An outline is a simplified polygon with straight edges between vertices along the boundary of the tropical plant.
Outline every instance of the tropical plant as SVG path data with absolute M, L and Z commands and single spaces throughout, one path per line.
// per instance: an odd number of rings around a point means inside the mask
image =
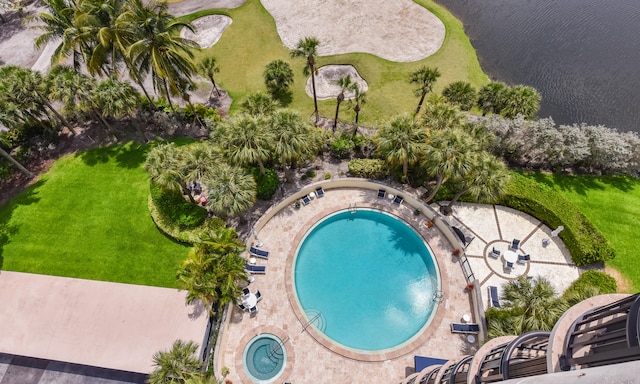
M 249 94 L 242 104 L 243 110 L 250 115 L 255 116 L 268 116 L 272 114 L 279 106 L 279 102 L 271 97 L 269 94 L 262 92 L 254 92 Z
M 116 118 L 120 119 L 131 114 L 136 111 L 140 103 L 140 96 L 137 90 L 126 81 L 118 80 L 114 78 L 108 78 L 98 83 L 92 93 L 92 98 L 95 104 L 99 109 L 102 115 L 107 118 Z
M 434 101 L 429 100 L 425 105 L 424 111 L 422 115 L 422 124 L 429 130 L 442 130 L 460 126 L 463 120 L 463 116 L 460 112 L 458 108 L 446 102 L 434 100 Z
M 153 356 L 153 363 L 154 369 L 150 374 L 148 380 L 148 384 L 165 384 L 180 383 L 195 377 L 201 376 L 202 363 L 197 356 L 198 345 L 192 341 L 175 340 L 169 351 L 158 351 Z
M 499 114 L 502 110 L 504 101 L 504 93 L 508 89 L 507 85 L 501 82 L 490 82 L 490 83 L 482 87 L 478 93 L 477 105 L 482 111 L 484 116 L 489 113 L 495 113 Z
M 260 170 L 264 175 L 264 162 L 270 158 L 270 150 L 273 145 L 273 133 L 267 121 L 264 117 L 260 117 L 245 115 L 241 115 L 221 123 L 218 127 L 212 134 L 212 138 L 222 150 L 224 155 L 236 163 L 245 165 L 258 164 Z
M 354 139 L 356 137 L 358 130 L 359 115 L 361 110 L 362 105 L 366 104 L 366 92 L 361 92 L 359 85 L 354 88 L 354 97 L 350 101 L 352 107 L 355 113 L 355 119 L 353 135 Z
M 70 113 L 77 109 L 87 109 L 96 112 L 91 99 L 91 93 L 96 85 L 95 80 L 87 75 L 76 71 L 71 67 L 62 65 L 58 65 L 51 68 L 45 78 L 48 83 L 49 97 L 53 100 L 59 101 L 63 103 L 63 109 L 66 113 Z
M 243 169 L 225 164 L 220 164 L 212 173 L 204 175 L 203 180 L 203 184 L 209 188 L 208 198 L 206 203 L 207 207 L 217 215 L 224 218 L 232 216 L 238 216 L 251 207 L 256 202 L 256 183 L 253 177 L 247 174 Z
M 403 178 L 406 182 L 408 175 L 408 166 L 414 164 L 419 161 L 424 154 L 425 148 L 426 130 L 418 124 L 415 119 L 406 115 L 401 115 L 393 118 L 384 124 L 382 128 L 378 130 L 374 140 L 376 141 L 379 155 L 386 159 L 389 164 L 393 166 L 401 165 Z
M 438 69 L 424 66 L 409 75 L 409 82 L 412 84 L 417 84 L 418 88 L 414 91 L 416 96 L 420 97 L 420 99 L 414 115 L 418 114 L 420 110 L 424 100 L 427 94 L 432 91 L 434 83 L 441 75 Z
M 336 98 L 337 102 L 336 107 L 336 111 L 333 125 L 332 130 L 335 133 L 337 126 L 340 105 L 344 101 L 345 97 L 345 92 L 349 91 L 353 91 L 354 89 L 358 87 L 357 83 L 352 80 L 350 75 L 347 75 L 340 78 L 337 83 L 340 87 L 340 91 Z
M 288 179 L 287 172 L 287 165 L 290 164 L 292 168 L 295 166 L 296 162 L 302 159 L 311 157 L 314 152 L 318 149 L 314 144 L 315 143 L 311 129 L 308 123 L 303 120 L 298 113 L 290 110 L 282 109 L 272 113 L 269 121 L 273 137 L 272 140 L 272 149 L 275 155 L 279 160 L 285 172 L 285 178 Z
M 220 69 L 218 64 L 216 58 L 212 56 L 207 56 L 200 61 L 197 66 L 197 70 L 199 74 L 205 77 L 211 81 L 212 85 L 212 89 L 210 97 L 213 95 L 214 89 L 218 97 L 220 97 L 220 93 L 215 82 L 215 74 L 219 73 Z
M 3 149 L 0 146 L 0 156 L 6 159 L 7 160 L 22 172 L 29 178 L 33 178 L 35 175 L 20 163 L 16 160 L 8 153 Z
M 286 92 L 288 88 L 294 81 L 294 75 L 290 65 L 286 62 L 282 60 L 275 60 L 266 65 L 264 74 L 265 84 L 269 93 L 275 96 Z
M 442 93 L 443 97 L 450 103 L 457 106 L 464 111 L 469 111 L 474 106 L 476 99 L 476 91 L 470 83 L 463 81 L 456 81 L 445 87 Z
M 319 114 L 317 100 L 315 80 L 315 76 L 317 73 L 316 62 L 317 48 L 319 44 L 319 40 L 314 37 L 305 37 L 298 42 L 295 49 L 291 50 L 291 57 L 306 57 L 306 64 L 302 73 L 306 76 L 311 76 L 314 102 L 315 123 L 317 126 L 319 119 Z
M 513 118 L 520 114 L 526 118 L 531 119 L 538 111 L 540 106 L 541 98 L 540 94 L 532 87 L 521 85 L 510 87 L 506 92 L 503 93 L 503 107 L 500 114 L 508 118 Z
M 200 182 L 204 174 L 212 173 L 214 168 L 220 163 L 222 162 L 222 155 L 219 148 L 207 142 L 196 142 L 185 147 L 182 160 L 185 171 L 185 179 L 189 182 L 196 181 Z
M 184 166 L 182 159 L 182 151 L 173 143 L 169 143 L 159 145 L 150 150 L 144 163 L 143 167 L 149 174 L 151 181 L 164 188 L 171 189 L 177 189 L 186 190 Z

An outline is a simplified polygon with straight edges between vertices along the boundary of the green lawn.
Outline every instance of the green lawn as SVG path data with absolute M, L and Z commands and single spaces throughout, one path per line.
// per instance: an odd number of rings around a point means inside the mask
M 487 76 L 482 72 L 475 52 L 464 32 L 462 24 L 442 7 L 429 0 L 417 0 L 418 4 L 423 5 L 443 21 L 447 31 L 443 46 L 437 53 L 425 59 L 410 63 L 397 63 L 384 60 L 370 54 L 354 53 L 318 58 L 318 66 L 329 64 L 353 64 L 369 84 L 368 101 L 361 111 L 360 117 L 363 124 L 372 125 L 400 113 L 413 113 L 419 99 L 413 95 L 414 86 L 408 83 L 409 74 L 424 65 L 437 67 L 442 75 L 435 85 L 435 91 L 439 92 L 449 83 L 459 80 L 468 81 L 478 88 L 488 82 Z M 233 99 L 232 112 L 238 110 L 240 103 L 248 93 L 260 90 L 265 91 L 263 76 L 265 66 L 273 60 L 281 59 L 291 63 L 295 76 L 291 101 L 288 106 L 299 111 L 304 116 L 311 116 L 313 112 L 313 100 L 303 91 L 306 79 L 302 74 L 304 58 L 290 58 L 290 50 L 284 46 L 276 30 L 275 21 L 258 0 L 249 0 L 239 8 L 228 10 L 212 10 L 200 11 L 185 18 L 192 19 L 209 14 L 225 14 L 234 19 L 215 46 L 198 54 L 198 58 L 212 53 L 218 61 L 221 70 L 216 79 L 221 86 L 228 90 Z M 332 117 L 335 110 L 335 100 L 329 100 L 318 103 L 322 115 Z M 354 113 L 342 107 L 341 118 L 350 122 Z M 202 83 L 206 87 L 210 87 L 209 83 Z
M 608 263 L 619 271 L 633 283 L 633 292 L 640 291 L 640 257 L 638 257 L 638 240 L 640 225 L 640 180 L 632 178 L 620 177 L 576 176 L 542 174 L 536 173 L 528 176 L 551 187 L 578 206 L 582 213 L 586 215 L 611 243 L 616 252 L 616 258 Z
M 57 161 L 37 183 L 0 209 L 0 227 L 9 232 L 9 236 L 0 237 L 0 268 L 5 270 L 166 287 L 176 287 L 176 269 L 187 256 L 188 247 L 173 242 L 158 231 L 150 217 L 148 207 L 148 176 L 141 166 L 148 147 L 130 143 L 66 156 Z

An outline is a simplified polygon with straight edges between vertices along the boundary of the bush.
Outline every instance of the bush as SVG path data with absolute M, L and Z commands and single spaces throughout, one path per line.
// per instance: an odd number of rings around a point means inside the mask
M 530 180 L 516 173 L 512 173 L 511 179 L 502 198 L 495 203 L 507 206 L 531 215 L 535 217 L 551 228 L 555 228 L 561 225 L 565 228 L 559 235 L 571 253 L 573 261 L 578 265 L 585 265 L 600 261 L 612 260 L 615 256 L 615 251 L 604 237 L 586 217 L 579 211 L 577 207 L 547 186 Z
M 567 296 L 571 295 L 575 292 L 584 292 L 588 286 L 597 288 L 600 294 L 609 294 L 617 292 L 617 284 L 615 279 L 606 273 L 595 270 L 590 270 L 585 272 L 576 280 L 572 283 L 568 289 L 564 292 L 563 296 Z
M 262 200 L 266 201 L 271 199 L 275 193 L 278 188 L 280 181 L 275 171 L 271 169 L 266 168 L 264 174 L 261 174 L 259 167 L 255 167 L 250 170 L 256 182 L 257 186 L 257 197 Z
M 165 189 L 154 183 L 150 184 L 150 195 L 159 216 L 161 220 L 172 226 L 177 226 L 180 230 L 193 229 L 203 224 L 207 216 L 207 210 L 189 201 L 185 200 L 180 191 Z
M 357 159 L 348 162 L 348 169 L 350 174 L 355 177 L 359 177 L 371 179 L 381 180 L 387 177 L 389 172 L 388 171 L 387 164 L 384 160 L 378 159 Z
M 345 159 L 350 157 L 352 152 L 356 146 L 353 141 L 347 138 L 339 138 L 331 143 L 331 147 L 330 149 L 332 156 L 341 159 Z
M 193 105 L 189 105 L 184 108 L 184 115 L 187 120 L 193 120 L 197 114 L 198 118 L 214 121 L 220 121 L 221 119 L 218 112 L 215 108 L 210 108 L 201 104 L 197 104 Z
M 0 159 L 0 180 L 8 180 L 13 176 L 15 169 L 12 164 L 7 161 L 3 159 Z

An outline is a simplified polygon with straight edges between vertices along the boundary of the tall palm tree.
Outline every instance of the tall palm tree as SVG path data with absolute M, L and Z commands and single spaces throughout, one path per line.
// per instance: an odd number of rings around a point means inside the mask
M 274 112 L 279 106 L 279 102 L 271 97 L 272 96 L 268 94 L 263 92 L 251 92 L 246 98 L 243 102 L 242 105 L 244 111 L 253 116 L 268 116 Z
M 291 57 L 306 57 L 306 64 L 304 68 L 303 74 L 307 76 L 311 75 L 314 103 L 315 123 L 317 126 L 319 119 L 319 115 L 316 92 L 315 77 L 317 73 L 316 62 L 317 48 L 319 44 L 319 40 L 314 37 L 305 37 L 298 42 L 295 49 L 291 50 Z
M 221 164 L 210 174 L 204 175 L 203 180 L 203 184 L 209 188 L 207 207 L 217 215 L 224 218 L 241 215 L 243 212 L 252 207 L 256 200 L 256 183 L 253 177 L 247 174 L 243 169 L 225 164 Z
M 180 340 L 176 340 L 169 351 L 158 351 L 153 356 L 153 361 L 154 369 L 149 376 L 148 381 L 149 384 L 163 384 L 180 383 L 195 377 L 201 376 L 202 363 L 197 356 L 198 345 L 192 341 L 187 342 Z
M 431 130 L 430 134 L 425 146 L 425 155 L 421 165 L 429 175 L 435 178 L 436 184 L 431 188 L 430 193 L 424 200 L 429 203 L 436 195 L 442 184 L 449 178 L 464 177 L 469 171 L 472 165 L 474 159 L 474 155 L 477 151 L 477 145 L 474 139 L 466 132 L 458 126 L 454 126 L 447 129 L 441 129 Z
M 402 165 L 403 179 L 406 181 L 408 177 L 408 166 L 414 164 L 419 161 L 424 154 L 425 148 L 426 130 L 420 126 L 414 118 L 404 115 L 393 118 L 384 124 L 382 128 L 378 131 L 374 139 L 378 146 L 378 153 L 385 158 L 393 166 Z
M 241 115 L 233 119 L 225 121 L 219 125 L 212 135 L 213 140 L 223 149 L 225 155 L 237 164 L 243 164 L 248 165 L 257 163 L 260 169 L 261 174 L 265 173 L 264 162 L 270 158 L 270 149 L 273 144 L 273 135 L 265 118 L 246 115 Z
M 353 82 L 350 75 L 348 75 L 340 78 L 337 82 L 340 87 L 340 92 L 336 98 L 337 102 L 336 106 L 336 110 L 333 127 L 331 128 L 334 134 L 337 126 L 339 110 L 341 103 L 345 100 L 345 91 L 352 91 L 358 87 L 357 83 Z
M 215 255 L 225 255 L 231 253 L 240 254 L 246 248 L 244 243 L 238 239 L 238 235 L 235 229 L 230 227 L 221 227 L 214 230 L 210 230 L 204 233 L 200 238 L 200 243 L 206 245 Z
M 150 180 L 164 188 L 173 190 L 180 189 L 185 190 L 186 186 L 181 150 L 176 147 L 175 143 L 168 143 L 159 145 L 149 151 L 143 167 L 149 174 Z
M 443 97 L 450 103 L 458 106 L 462 111 L 469 111 L 474 106 L 476 99 L 476 92 L 474 87 L 470 83 L 463 81 L 456 81 L 446 86 L 442 93 Z
M 420 96 L 420 99 L 414 115 L 418 114 L 421 108 L 423 102 L 427 94 L 432 91 L 434 83 L 441 75 L 438 69 L 424 66 L 416 71 L 410 74 L 409 81 L 412 84 L 416 84 L 419 86 L 415 91 L 416 96 Z
M 361 110 L 362 105 L 366 104 L 366 92 L 362 92 L 357 85 L 354 89 L 354 97 L 350 101 L 353 109 L 355 113 L 355 119 L 353 137 L 354 138 L 356 137 L 358 128 L 359 114 Z
M 448 103 L 435 100 L 433 101 L 429 100 L 425 105 L 424 111 L 422 115 L 422 123 L 428 130 L 442 130 L 454 127 L 459 127 L 462 123 L 463 117 L 458 108 Z
M 220 93 L 215 82 L 215 74 L 220 72 L 220 69 L 216 59 L 214 56 L 207 56 L 200 61 L 197 65 L 197 70 L 199 74 L 205 77 L 211 81 L 212 85 L 212 90 L 210 96 L 213 95 L 214 89 L 218 97 L 220 97 Z
M 220 163 L 222 162 L 222 155 L 220 152 L 219 148 L 207 142 L 198 142 L 185 147 L 182 159 L 183 167 L 185 170 L 185 178 L 187 182 L 196 181 L 200 182 L 204 174 L 212 173 L 214 168 Z
M 286 62 L 282 60 L 275 60 L 267 64 L 264 74 L 265 82 L 268 92 L 275 96 L 286 92 L 288 88 L 294 81 L 294 75 L 290 65 Z
M 177 277 L 180 284 L 187 292 L 186 300 L 187 304 L 192 304 L 199 301 L 211 314 L 213 311 L 213 305 L 217 303 L 218 299 L 216 292 L 216 282 L 213 276 L 213 272 L 215 259 L 218 255 L 209 251 L 205 244 L 196 243 L 189 252 L 189 256 L 182 264 L 178 270 Z
M 500 113 L 503 107 L 504 97 L 504 92 L 508 89 L 507 85 L 501 82 L 490 82 L 490 83 L 481 88 L 478 94 L 477 106 L 483 111 L 483 116 L 489 113 Z
M 504 106 L 500 113 L 505 117 L 510 118 L 514 118 L 519 114 L 523 115 L 525 118 L 530 119 L 538 112 L 540 106 L 541 98 L 540 94 L 532 87 L 521 85 L 513 86 L 503 94 L 504 100 Z
M 94 101 L 101 111 L 103 116 L 110 118 L 122 118 L 131 114 L 137 110 L 140 102 L 140 96 L 137 90 L 126 81 L 117 80 L 113 78 L 109 78 L 98 83 L 92 95 Z
M 296 112 L 282 109 L 273 113 L 270 118 L 270 124 L 273 135 L 273 151 L 280 160 L 282 166 L 285 172 L 285 177 L 288 181 L 287 168 L 288 163 L 293 167 L 296 162 L 306 157 L 311 157 L 315 149 L 313 135 L 309 126 Z
M 468 193 L 474 199 L 481 202 L 488 201 L 494 201 L 502 195 L 510 178 L 510 175 L 504 161 L 485 151 L 482 151 L 475 154 L 470 168 L 466 175 L 460 179 L 457 185 L 459 189 L 452 198 L 448 204 L 443 210 L 446 214 L 452 213 L 452 206 L 459 200 L 461 196 Z

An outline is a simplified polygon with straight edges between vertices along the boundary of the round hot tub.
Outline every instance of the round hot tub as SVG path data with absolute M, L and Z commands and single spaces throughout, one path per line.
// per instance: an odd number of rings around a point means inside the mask
M 260 334 L 249 341 L 243 352 L 243 364 L 245 371 L 251 380 L 256 383 L 272 383 L 283 371 L 286 364 L 286 349 L 282 341 L 276 336 L 272 334 Z

